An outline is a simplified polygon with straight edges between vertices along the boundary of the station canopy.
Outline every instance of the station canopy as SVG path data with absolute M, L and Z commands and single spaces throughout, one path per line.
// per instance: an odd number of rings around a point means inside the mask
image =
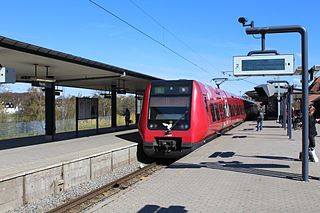
M 133 71 L 106 64 L 65 53 L 49 49 L 4 37 L 0 35 L 0 63 L 2 67 L 14 68 L 16 71 L 16 82 L 54 82 L 59 86 L 64 86 L 100 90 L 110 90 L 113 84 L 114 86 L 127 92 L 137 92 L 139 93 L 144 91 L 148 82 L 151 80 L 158 80 L 158 78 Z

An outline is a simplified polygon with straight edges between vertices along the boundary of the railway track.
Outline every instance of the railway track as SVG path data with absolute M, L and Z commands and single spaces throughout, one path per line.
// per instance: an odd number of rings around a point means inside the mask
M 164 165 L 158 165 L 155 163 L 146 166 L 134 172 L 119 179 L 101 187 L 84 195 L 70 201 L 47 212 L 49 213 L 76 212 L 80 212 L 84 210 L 89 208 L 95 204 L 119 192 L 124 189 L 125 189 L 141 180 L 159 170 L 165 167 Z

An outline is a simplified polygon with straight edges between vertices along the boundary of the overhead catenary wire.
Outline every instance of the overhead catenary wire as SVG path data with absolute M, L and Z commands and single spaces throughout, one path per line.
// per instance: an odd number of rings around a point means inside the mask
M 159 26 L 164 30 L 170 34 L 172 36 L 178 41 L 181 43 L 188 49 L 193 53 L 196 55 L 215 69 L 217 69 L 217 67 L 215 66 L 208 60 L 204 57 L 197 53 L 193 48 L 180 38 L 171 31 L 166 27 L 162 24 L 155 18 L 147 12 L 139 5 L 134 1 L 132 0 L 127 0 L 130 2 L 143 13 L 152 20 Z
M 246 76 L 248 77 L 240 78 L 228 79 L 228 81 L 242 81 L 240 80 L 245 81 L 254 85 L 259 85 L 255 83 L 247 80 L 245 80 L 251 76 Z M 230 71 L 222 71 L 221 73 L 224 75 L 228 75 L 226 76 L 231 77 L 232 75 L 227 73 Z
M 163 47 L 179 57 L 191 64 L 204 72 L 205 72 L 211 76 L 212 76 L 212 73 L 211 73 L 197 64 L 192 61 L 176 51 L 151 36 L 138 28 L 131 24 L 127 21 L 123 19 L 117 15 L 113 13 L 109 10 L 92 0 L 87 0 L 98 7 L 112 16 L 116 18 L 122 22 L 129 26 L 135 30 Z

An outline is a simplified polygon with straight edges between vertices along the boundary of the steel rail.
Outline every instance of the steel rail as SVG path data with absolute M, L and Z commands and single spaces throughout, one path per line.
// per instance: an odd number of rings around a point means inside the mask
M 59 213 L 71 211 L 76 207 L 77 207 L 99 196 L 99 195 L 103 195 L 103 197 L 109 197 L 103 194 L 112 189 L 119 188 L 117 189 L 120 189 L 115 192 L 110 194 L 111 197 L 114 193 L 115 194 L 124 188 L 128 187 L 127 186 L 123 187 L 123 183 L 124 184 L 128 181 L 132 180 L 138 176 L 139 176 L 150 170 L 154 171 L 158 170 L 157 167 L 158 166 L 155 162 L 151 164 L 146 166 L 123 177 L 107 184 L 81 196 L 61 205 L 47 212 L 50 213 Z M 139 181 L 140 180 L 137 180 L 133 183 L 132 183 L 128 185 L 132 185 L 135 183 Z M 99 200 L 95 202 L 98 202 L 103 199 L 97 199 Z M 85 207 L 86 208 L 91 205 L 90 204 Z

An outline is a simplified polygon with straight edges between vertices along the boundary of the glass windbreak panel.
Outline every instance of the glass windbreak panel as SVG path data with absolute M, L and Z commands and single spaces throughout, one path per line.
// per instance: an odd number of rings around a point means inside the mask
M 42 88 L 32 87 L 28 84 L 22 83 L 17 83 L 18 86 L 22 88 L 28 88 L 22 93 L 7 91 L 5 85 L 0 86 L 0 140 L 4 139 L 8 139 L 21 137 L 25 137 L 45 134 L 45 97 L 44 92 L 40 89 Z
M 189 129 L 190 123 L 190 96 L 151 96 L 149 105 L 150 105 L 149 111 L 148 124 L 149 129 L 165 130 L 169 128 L 175 130 L 184 130 Z

